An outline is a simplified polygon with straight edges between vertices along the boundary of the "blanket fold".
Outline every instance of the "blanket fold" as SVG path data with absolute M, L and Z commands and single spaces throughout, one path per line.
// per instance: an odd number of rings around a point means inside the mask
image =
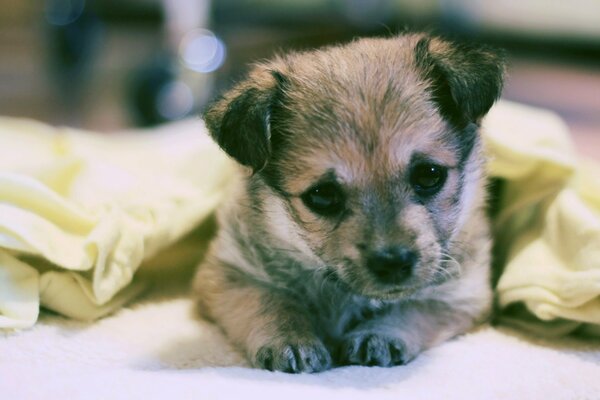
M 23 328 L 35 323 L 40 305 L 70 317 L 81 319 L 94 319 L 113 311 L 131 299 L 143 289 L 142 281 L 132 282 L 136 269 L 160 250 L 175 243 L 210 214 L 221 198 L 234 171 L 233 165 L 205 134 L 201 121 L 189 121 L 151 132 L 102 135 L 68 129 L 56 129 L 30 121 L 2 118 L 0 125 L 0 328 Z
M 578 158 L 574 152 L 567 127 L 557 116 L 549 112 L 505 102 L 493 109 L 484 122 L 483 133 L 490 159 L 488 167 L 491 176 L 503 180 L 499 203 L 499 211 L 494 220 L 495 255 L 503 269 L 496 290 L 499 307 L 506 310 L 499 320 L 546 335 L 564 335 L 578 330 L 596 335 L 600 320 L 600 167 L 591 161 Z

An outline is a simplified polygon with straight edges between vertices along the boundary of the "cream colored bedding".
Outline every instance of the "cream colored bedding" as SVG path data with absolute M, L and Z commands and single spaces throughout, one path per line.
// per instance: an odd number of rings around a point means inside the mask
M 94 319 L 114 310 L 139 293 L 144 286 L 133 278 L 140 265 L 162 249 L 175 243 L 211 213 L 220 200 L 233 172 L 233 166 L 207 137 L 200 121 L 190 121 L 151 131 L 110 134 L 99 134 L 49 126 L 26 120 L 2 118 L 0 122 L 0 328 L 25 328 L 35 323 L 40 305 L 70 317 L 81 319 Z M 165 279 L 170 275 L 166 268 Z
M 208 138 L 201 121 L 187 121 L 151 131 L 103 135 L 49 126 L 26 120 L 0 118 L 0 328 L 25 328 L 35 324 L 40 305 L 76 319 L 95 319 L 117 309 L 143 289 L 144 283 L 136 274 L 137 269 L 160 250 L 171 246 L 205 219 L 218 204 L 235 174 L 233 164 Z M 499 102 L 485 120 L 482 131 L 490 159 L 489 173 L 504 181 L 499 212 L 494 220 L 500 259 L 505 266 L 497 287 L 498 304 L 509 311 L 503 316 L 505 322 L 546 334 L 561 335 L 580 329 L 592 334 L 600 334 L 600 167 L 577 157 L 573 150 L 567 128 L 559 118 L 548 112 L 508 102 Z M 160 273 L 168 281 L 171 268 L 182 261 L 175 255 Z

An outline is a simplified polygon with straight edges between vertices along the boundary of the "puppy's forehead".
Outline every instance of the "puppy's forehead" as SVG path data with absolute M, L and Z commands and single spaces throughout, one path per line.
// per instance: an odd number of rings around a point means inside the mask
M 406 49 L 401 58 L 390 59 L 384 55 L 386 50 L 374 46 L 367 47 L 345 52 L 335 48 L 332 52 L 317 53 L 306 60 L 298 59 L 292 66 L 291 82 L 286 94 L 287 100 L 286 117 L 289 143 L 293 154 L 287 159 L 288 167 L 295 169 L 295 185 L 299 187 L 308 185 L 328 171 L 334 171 L 340 180 L 359 184 L 373 179 L 396 176 L 406 168 L 415 154 L 420 154 L 446 165 L 453 165 L 457 160 L 452 142 L 448 137 L 448 125 L 439 114 L 427 90 L 427 83 L 423 81 L 413 65 L 412 49 Z
M 347 46 L 295 56 L 289 60 L 288 74 L 289 84 L 285 91 L 286 102 L 292 113 L 296 111 L 298 122 L 307 125 L 319 124 L 329 126 L 334 132 L 320 132 L 334 134 L 337 130 L 346 131 L 353 131 L 358 134 L 364 133 L 364 140 L 368 140 L 374 130 L 383 134 L 399 131 L 399 124 L 409 125 L 435 114 L 435 107 L 429 102 L 428 83 L 422 79 L 421 73 L 415 64 L 414 48 L 411 40 L 393 42 L 384 40 L 367 40 L 354 43 Z

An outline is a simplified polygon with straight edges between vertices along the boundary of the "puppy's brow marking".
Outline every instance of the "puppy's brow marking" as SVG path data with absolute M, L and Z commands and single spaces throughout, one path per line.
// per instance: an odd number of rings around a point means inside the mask
M 440 165 L 448 169 L 457 169 L 458 165 L 455 163 L 449 162 L 448 158 L 433 157 L 425 153 L 417 152 L 412 154 L 410 161 L 411 166 L 412 165 L 420 163 L 432 163 Z

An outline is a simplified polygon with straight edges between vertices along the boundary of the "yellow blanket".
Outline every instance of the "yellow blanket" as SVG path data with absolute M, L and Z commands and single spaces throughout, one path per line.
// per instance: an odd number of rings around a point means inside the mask
M 25 328 L 35 323 L 40 305 L 70 317 L 81 319 L 94 319 L 114 310 L 139 293 L 143 285 L 132 278 L 139 266 L 162 249 L 174 243 L 199 224 L 217 205 L 234 170 L 231 163 L 208 138 L 200 121 L 180 123 L 163 130 L 102 135 L 68 129 L 55 129 L 39 123 L 18 119 L 0 118 L 0 328 Z M 165 270 L 165 280 L 169 275 L 169 270 Z
M 566 127 L 562 121 L 552 113 L 508 102 L 500 102 L 484 120 L 483 130 L 489 156 L 489 172 L 491 176 L 502 179 L 498 213 L 494 219 L 497 263 L 503 268 L 496 290 L 498 306 L 504 310 L 500 320 L 545 335 L 563 335 L 577 330 L 587 334 L 600 336 L 600 166 L 576 156 Z
M 5 118 L 0 120 L 0 328 L 24 328 L 35 323 L 40 305 L 73 318 L 94 319 L 114 310 L 140 292 L 143 282 L 134 278 L 136 270 L 160 250 L 174 243 L 202 221 L 217 205 L 234 174 L 233 164 L 209 140 L 200 121 L 190 121 L 152 132 L 99 135 L 67 129 L 55 129 L 35 122 Z M 600 335 L 600 168 L 575 156 L 565 125 L 555 114 L 507 102 L 499 102 L 487 117 L 482 130 L 490 158 L 489 173 L 504 181 L 499 201 L 500 209 L 494 221 L 499 261 L 505 267 L 497 286 L 497 303 L 504 311 L 503 321 L 547 334 L 565 334 L 578 329 Z M 160 272 L 168 279 L 170 268 Z

